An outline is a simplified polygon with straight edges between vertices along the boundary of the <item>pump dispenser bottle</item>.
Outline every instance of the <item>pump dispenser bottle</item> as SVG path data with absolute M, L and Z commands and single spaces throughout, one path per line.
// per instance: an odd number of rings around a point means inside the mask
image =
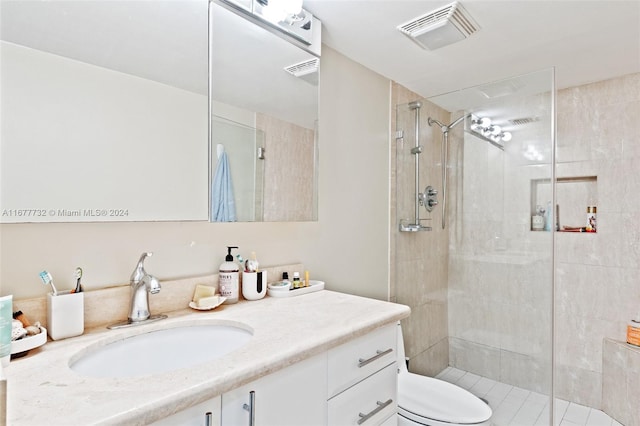
M 227 246 L 228 251 L 225 258 L 225 262 L 220 265 L 219 272 L 219 291 L 222 297 L 226 298 L 224 304 L 233 304 L 238 302 L 239 296 L 239 265 L 233 261 L 234 259 L 231 253 L 231 249 L 236 249 L 239 247 L 231 246 Z

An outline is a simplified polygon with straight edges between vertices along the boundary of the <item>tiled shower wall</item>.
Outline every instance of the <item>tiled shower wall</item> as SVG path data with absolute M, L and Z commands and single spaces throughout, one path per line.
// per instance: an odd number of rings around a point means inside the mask
M 256 113 L 256 128 L 265 132 L 265 139 L 264 182 L 269 182 L 263 189 L 263 217 L 258 220 L 266 221 L 310 221 L 316 216 L 316 183 L 315 168 L 316 154 L 315 131 L 301 126 L 259 113 Z M 259 159 L 255 161 L 264 161 Z
M 392 83 L 391 129 L 404 129 L 402 141 L 391 138 L 390 149 L 391 183 L 391 216 L 391 253 L 390 266 L 392 300 L 410 306 L 412 310 L 411 316 L 402 322 L 405 341 L 406 355 L 411 358 L 410 371 L 427 375 L 435 375 L 448 366 L 449 350 L 448 344 L 447 301 L 448 232 L 440 227 L 441 211 L 438 207 L 430 214 L 420 206 L 421 218 L 431 218 L 423 225 L 432 226 L 433 230 L 428 232 L 398 232 L 400 218 L 414 219 L 415 169 L 414 157 L 407 152 L 415 145 L 415 115 L 406 111 L 401 116 L 404 120 L 396 125 L 395 105 L 404 105 L 421 97 L 397 84 Z M 420 112 L 421 142 L 425 150 L 420 156 L 420 178 L 421 192 L 428 184 L 439 188 L 441 177 L 440 151 L 441 135 L 439 128 L 427 126 L 427 120 L 429 116 L 444 122 L 448 120 L 449 115 L 444 109 L 424 101 Z M 403 160 L 396 161 L 398 154 Z
M 451 362 L 469 370 L 482 369 L 483 376 L 492 372 L 503 380 L 521 386 L 536 388 L 535 381 L 521 375 L 523 370 L 531 369 L 532 377 L 540 377 L 547 367 L 543 357 L 535 357 L 546 350 L 540 343 L 551 325 L 530 315 L 535 299 L 540 297 L 536 284 L 547 280 L 548 260 L 542 255 L 548 243 L 546 233 L 531 232 L 521 209 L 529 209 L 529 191 L 513 191 L 503 218 L 496 217 L 497 211 L 489 210 L 489 216 L 479 217 L 479 226 L 461 229 L 451 216 L 451 237 L 434 226 L 433 232 L 415 235 L 398 233 L 397 197 L 412 200 L 413 184 L 395 179 L 411 179 L 411 169 L 404 170 L 404 178 L 396 178 L 396 142 L 391 140 L 391 248 L 392 293 L 398 302 L 408 304 L 413 310 L 411 318 L 404 324 L 407 353 L 412 359 L 412 370 L 425 374 L 433 374 L 447 365 L 450 351 Z M 555 346 L 556 367 L 555 397 L 602 409 L 603 338 L 625 341 L 626 322 L 640 310 L 640 192 L 640 73 L 558 91 L 557 98 L 557 177 L 597 176 L 598 233 L 556 233 Z M 423 125 L 429 136 L 427 155 L 436 166 L 432 168 L 429 181 L 439 182 L 439 133 Z M 510 233 L 520 240 L 519 250 L 510 256 L 480 256 L 480 249 L 503 249 Z M 508 168 L 494 171 L 490 179 L 522 180 L 520 187 L 532 178 L 543 177 Z M 421 97 L 394 83 L 392 106 L 407 103 Z M 459 251 L 462 239 L 484 241 L 489 245 L 466 255 Z M 423 108 L 423 121 L 429 114 L 446 123 L 453 116 L 429 104 Z M 463 296 L 456 303 L 446 302 L 446 295 L 457 293 Z M 474 330 L 469 325 L 487 323 L 494 329 Z M 452 169 L 451 186 L 455 187 L 460 176 Z M 450 215 L 456 214 L 456 197 L 452 195 Z M 497 334 L 502 328 L 511 330 L 506 338 Z M 503 229 L 496 226 L 504 220 L 512 224 Z M 488 150 L 475 155 L 502 155 Z M 493 301 L 487 295 L 492 285 L 495 290 Z M 392 114 L 392 129 L 396 129 L 395 110 Z M 451 265 L 449 271 L 441 269 L 442 263 Z M 475 311 L 468 310 L 472 305 L 484 307 Z M 433 223 L 438 224 L 439 214 L 436 210 Z M 476 284 L 461 288 L 463 282 Z M 452 139 L 461 134 L 452 131 Z
M 640 167 L 640 73 L 558 91 L 557 101 L 557 177 L 578 176 L 597 176 L 598 233 L 594 234 L 579 234 L 557 233 L 556 282 L 555 304 L 556 308 L 556 396 L 575 402 L 597 408 L 602 407 L 603 361 L 603 338 L 625 341 L 626 324 L 640 309 Z M 640 408 L 636 405 L 628 408 L 636 411 L 636 419 Z

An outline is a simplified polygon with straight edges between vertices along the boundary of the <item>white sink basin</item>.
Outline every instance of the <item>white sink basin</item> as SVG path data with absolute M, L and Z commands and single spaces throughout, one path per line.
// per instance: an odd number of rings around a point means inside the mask
M 117 378 L 149 375 L 177 370 L 202 364 L 225 355 L 246 344 L 252 338 L 252 333 L 246 329 L 230 325 L 210 324 L 185 325 L 151 331 L 141 334 L 130 336 L 106 343 L 98 342 L 72 357 L 69 364 L 72 370 L 83 376 Z

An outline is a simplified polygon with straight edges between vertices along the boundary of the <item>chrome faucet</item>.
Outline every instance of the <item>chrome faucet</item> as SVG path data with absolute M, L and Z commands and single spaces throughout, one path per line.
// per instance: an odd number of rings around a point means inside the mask
M 159 281 L 154 276 L 147 274 L 144 268 L 144 262 L 146 258 L 152 256 L 153 252 L 144 252 L 141 256 L 135 269 L 130 278 L 131 294 L 131 299 L 130 312 L 128 318 L 130 322 L 135 322 L 148 320 L 151 316 L 149 310 L 149 293 L 154 294 L 160 292 L 161 286 Z
M 159 280 L 155 277 L 147 273 L 144 268 L 144 260 L 148 257 L 152 256 L 153 252 L 144 252 L 140 257 L 136 267 L 131 276 L 130 280 L 131 294 L 130 309 L 127 321 L 118 323 L 108 326 L 111 329 L 146 323 L 161 319 L 167 318 L 167 315 L 151 315 L 149 309 L 149 294 L 156 294 L 160 292 L 161 288 Z

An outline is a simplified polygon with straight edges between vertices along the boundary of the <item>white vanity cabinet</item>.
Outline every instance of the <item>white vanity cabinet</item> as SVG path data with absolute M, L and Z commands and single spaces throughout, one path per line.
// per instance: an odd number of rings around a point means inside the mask
M 328 351 L 328 426 L 341 425 L 385 426 L 396 425 L 397 401 L 397 325 L 393 324 L 381 328 L 359 338 Z
M 217 426 L 396 426 L 397 408 L 397 325 L 393 323 L 308 359 L 294 364 L 225 393 L 221 396 L 198 405 L 158 422 L 153 425 L 205 425 L 205 412 L 212 412 L 212 425 Z
M 292 365 L 286 368 L 228 392 L 222 394 L 222 409 L 221 426 L 322 426 L 327 424 L 327 403 L 326 399 L 327 379 L 327 371 L 326 352 Z
M 156 422 L 152 423 L 152 426 L 174 426 L 178 425 L 183 426 L 220 426 L 221 400 L 221 396 L 216 397 L 182 411 Z

